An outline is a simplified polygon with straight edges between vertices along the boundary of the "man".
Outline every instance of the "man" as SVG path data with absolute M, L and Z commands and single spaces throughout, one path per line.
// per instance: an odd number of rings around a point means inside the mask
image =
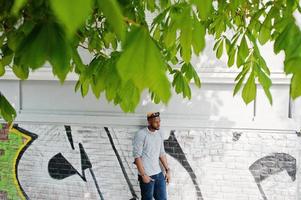
M 154 196 L 155 200 L 167 200 L 166 186 L 166 182 L 169 183 L 170 181 L 170 170 L 168 166 L 167 160 L 164 148 L 164 144 L 163 137 L 160 131 L 160 115 L 159 111 L 154 113 L 148 113 L 147 116 L 148 126 L 138 131 L 134 138 L 133 143 L 133 155 L 135 159 L 135 163 L 137 167 L 139 175 L 138 176 L 141 192 L 142 200 L 152 200 Z M 164 168 L 165 174 L 165 178 L 160 165 L 160 160 Z

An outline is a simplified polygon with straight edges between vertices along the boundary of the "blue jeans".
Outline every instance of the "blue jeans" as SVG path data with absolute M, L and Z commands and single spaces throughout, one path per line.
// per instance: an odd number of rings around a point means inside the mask
M 140 185 L 142 200 L 152 200 L 154 196 L 154 199 L 157 200 L 167 200 L 166 185 L 165 177 L 164 176 L 162 172 L 161 173 L 154 175 L 150 176 L 150 177 L 155 180 L 148 183 L 144 183 L 141 176 L 139 174 L 138 178 Z

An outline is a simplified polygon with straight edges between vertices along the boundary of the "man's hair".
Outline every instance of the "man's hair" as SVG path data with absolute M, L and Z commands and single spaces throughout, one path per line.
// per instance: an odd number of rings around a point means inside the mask
M 148 113 L 147 116 L 147 120 L 158 117 L 160 116 L 160 112 L 150 112 L 152 113 Z

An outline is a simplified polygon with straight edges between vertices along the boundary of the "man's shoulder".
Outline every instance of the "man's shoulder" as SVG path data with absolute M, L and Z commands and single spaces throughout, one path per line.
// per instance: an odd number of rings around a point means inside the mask
M 147 131 L 145 126 L 143 129 L 142 127 L 139 131 L 138 130 L 136 134 L 144 135 L 148 132 Z
M 144 136 L 148 133 L 147 132 L 146 127 L 142 128 L 141 129 L 137 131 L 135 135 L 137 136 L 135 137 Z

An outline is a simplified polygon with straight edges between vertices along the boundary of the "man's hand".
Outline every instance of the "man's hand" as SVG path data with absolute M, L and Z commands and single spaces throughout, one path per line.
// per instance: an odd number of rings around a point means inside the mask
M 149 182 L 154 181 L 154 179 L 153 179 L 147 175 L 146 174 L 142 176 L 142 181 L 147 184 L 147 183 L 151 183 Z
M 165 179 L 168 184 L 170 183 L 171 175 L 170 170 L 167 170 L 165 175 Z

